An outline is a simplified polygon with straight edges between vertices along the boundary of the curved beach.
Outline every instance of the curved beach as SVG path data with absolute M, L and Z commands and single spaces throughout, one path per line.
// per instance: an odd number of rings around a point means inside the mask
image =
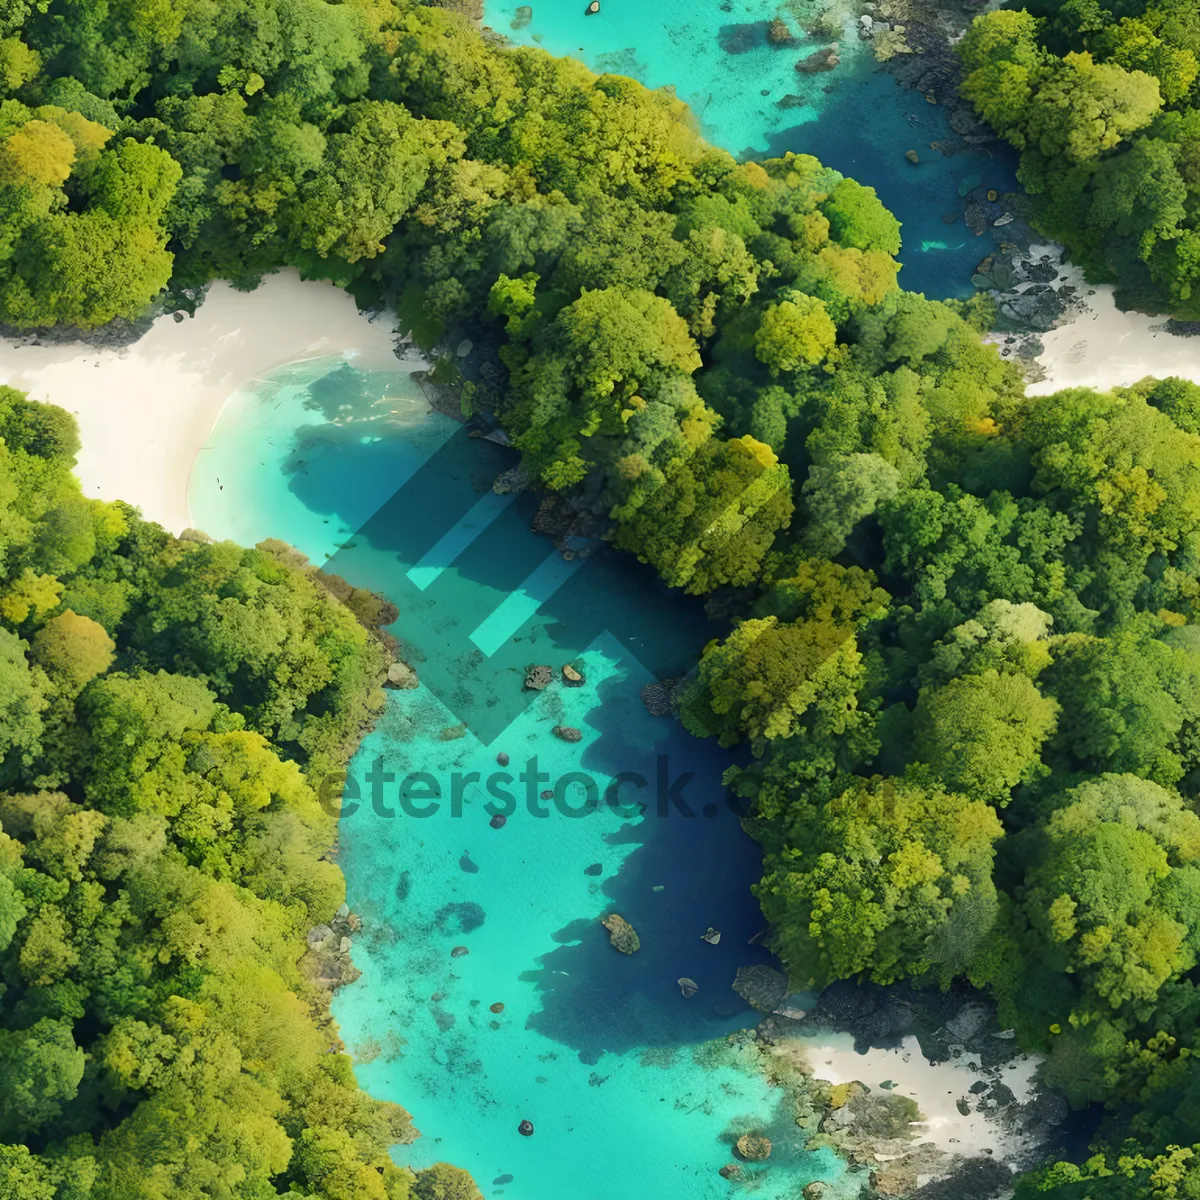
M 360 312 L 351 296 L 328 282 L 303 281 L 295 271 L 284 271 L 265 280 L 254 292 L 240 292 L 224 282 L 213 285 L 193 318 L 177 321 L 165 315 L 136 343 L 117 349 L 99 349 L 80 343 L 45 345 L 0 339 L 0 382 L 27 392 L 34 399 L 51 401 L 77 415 L 82 443 L 76 469 L 86 495 L 105 500 L 120 498 L 138 505 L 146 516 L 177 534 L 191 524 L 187 498 L 189 476 L 229 395 L 277 366 L 320 355 L 343 354 L 361 367 L 395 367 L 393 322 L 388 314 L 372 318 Z

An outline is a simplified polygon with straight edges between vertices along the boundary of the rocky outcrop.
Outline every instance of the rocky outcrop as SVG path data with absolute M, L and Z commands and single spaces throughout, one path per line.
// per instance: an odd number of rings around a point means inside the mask
M 613 913 L 602 919 L 601 924 L 608 930 L 611 945 L 620 952 L 627 955 L 631 955 L 640 949 L 640 938 L 630 923 L 618 914 Z
M 531 23 L 533 16 L 533 11 L 531 6 L 527 5 L 520 5 L 515 11 L 514 16 L 510 24 L 510 28 L 515 31 L 518 31 L 525 28 Z
M 493 492 L 501 495 L 524 491 L 529 488 L 532 481 L 523 464 L 519 464 L 499 474 L 494 481 L 492 487 Z
M 771 1155 L 772 1145 L 770 1139 L 762 1135 L 751 1133 L 740 1136 L 736 1144 L 738 1153 L 745 1159 L 749 1161 L 759 1161 L 767 1159 Z
M 536 664 L 528 666 L 525 673 L 523 684 L 524 689 L 541 691 L 550 685 L 553 680 L 553 671 L 549 665 Z
M 781 17 L 777 16 L 770 21 L 767 32 L 767 39 L 773 46 L 789 46 L 794 44 L 796 40 L 786 22 Z
M 302 965 L 318 987 L 331 991 L 357 980 L 361 974 L 351 962 L 352 936 L 361 929 L 361 920 L 343 903 L 329 924 L 320 924 L 309 930 L 306 939 L 308 949 Z
M 805 74 L 813 74 L 832 70 L 840 64 L 839 47 L 838 43 L 833 43 L 828 47 L 818 50 L 795 63 L 795 71 Z
M 754 1008 L 766 1013 L 773 1013 L 786 998 L 788 991 L 787 978 L 781 973 L 768 966 L 759 964 L 754 966 L 738 968 L 732 987 L 735 991 Z
M 389 666 L 384 686 L 398 690 L 410 690 L 418 687 L 419 681 L 415 671 L 404 662 L 397 660 Z

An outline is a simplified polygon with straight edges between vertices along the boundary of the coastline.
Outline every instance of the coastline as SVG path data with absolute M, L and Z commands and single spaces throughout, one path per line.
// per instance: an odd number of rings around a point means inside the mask
M 224 282 L 214 283 L 192 318 L 159 317 L 144 336 L 126 347 L 99 349 L 86 343 L 40 344 L 32 336 L 27 340 L 0 339 L 0 382 L 72 412 L 77 418 L 82 446 L 75 468 L 86 496 L 105 500 L 124 499 L 176 535 L 191 525 L 187 481 L 229 396 L 261 374 L 289 362 L 341 352 L 362 367 L 396 367 L 394 322 L 389 314 L 368 315 L 359 311 L 351 295 L 327 281 L 304 281 L 290 268 L 267 278 L 254 292 L 239 292 Z

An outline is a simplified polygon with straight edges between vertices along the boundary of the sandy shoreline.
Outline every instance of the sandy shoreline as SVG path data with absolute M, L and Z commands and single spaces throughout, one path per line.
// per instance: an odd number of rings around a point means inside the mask
M 293 270 L 269 278 L 253 293 L 238 292 L 223 282 L 214 284 L 194 317 L 177 323 L 170 314 L 158 320 L 143 338 L 126 348 L 101 350 L 82 344 L 32 346 L 0 340 L 0 382 L 27 392 L 33 399 L 50 401 L 77 415 L 82 443 L 76 470 L 86 495 L 106 500 L 124 499 L 176 534 L 190 525 L 187 497 L 188 476 L 230 394 L 279 365 L 320 355 L 344 353 L 359 366 L 395 367 L 393 322 L 386 314 L 372 320 L 359 312 L 351 296 L 327 282 L 303 282 Z
M 1044 351 L 1036 358 L 1046 377 L 1026 387 L 1029 395 L 1045 395 L 1069 387 L 1091 387 L 1101 390 L 1135 383 L 1147 376 L 1179 376 L 1200 384 L 1200 337 L 1182 337 L 1166 332 L 1167 317 L 1119 311 L 1114 302 L 1114 289 L 1109 285 L 1088 285 L 1077 268 L 1066 266 L 1060 282 L 1075 284 L 1084 310 L 1067 324 L 1040 336 Z M 1050 252 L 1059 252 L 1059 247 L 1036 247 Z

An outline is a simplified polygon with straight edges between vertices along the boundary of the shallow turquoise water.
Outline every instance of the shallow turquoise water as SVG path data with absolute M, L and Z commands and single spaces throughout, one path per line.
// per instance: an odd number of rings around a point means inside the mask
M 772 46 L 765 38 L 765 22 L 779 14 L 798 36 L 804 31 L 789 7 L 774 0 L 665 0 L 649 6 L 642 0 L 603 0 L 600 14 L 585 16 L 586 3 L 575 0 L 534 1 L 532 22 L 520 31 L 510 27 L 520 0 L 485 0 L 485 21 L 513 41 L 581 59 L 594 70 L 630 75 L 651 87 L 672 86 L 697 116 L 706 138 L 735 154 L 761 158 L 790 151 L 811 153 L 836 170 L 874 187 L 903 224 L 901 286 L 937 298 L 969 296 L 974 267 L 994 249 L 1002 232 L 990 229 L 977 238 L 962 221 L 964 185 L 1006 192 L 1016 189 L 1014 156 L 1005 149 L 976 149 L 946 158 L 929 145 L 952 136 L 945 110 L 898 86 L 891 75 L 879 69 L 851 23 L 840 38 L 842 64 L 834 70 L 809 76 L 795 71 L 796 61 L 828 43 L 805 38 L 789 47 Z M 789 94 L 804 99 L 802 106 L 780 109 L 775 102 Z M 922 161 L 915 166 L 904 158 L 906 149 L 916 149 Z M 959 219 L 950 226 L 942 218 L 952 213 Z
M 368 1091 L 408 1106 L 424 1136 L 396 1157 L 417 1167 L 444 1159 L 471 1169 L 486 1195 L 532 1200 L 624 1200 L 636 1196 L 725 1198 L 731 1186 L 717 1174 L 741 1131 L 765 1130 L 776 1144 L 769 1165 L 752 1179 L 761 1200 L 793 1200 L 808 1180 L 838 1180 L 842 1167 L 829 1152 L 808 1153 L 775 1088 L 712 1046 L 757 1019 L 730 987 L 737 967 L 770 960 L 752 941 L 762 920 L 748 889 L 759 873 L 758 849 L 743 833 L 719 783 L 729 756 L 647 712 L 638 695 L 643 684 L 682 673 L 714 631 L 697 606 L 670 595 L 636 564 L 609 552 L 568 561 L 528 528 L 538 501 L 493 497 L 489 484 L 512 460 L 510 451 L 473 438 L 451 419 L 430 413 L 402 370 L 361 370 L 334 358 L 286 367 L 232 398 L 193 473 L 190 494 L 194 524 L 217 537 L 283 537 L 330 569 L 391 596 L 401 613 L 395 631 L 423 682 L 416 691 L 390 693 L 386 713 L 353 762 L 340 843 L 350 902 L 367 923 L 353 953 L 363 979 L 338 994 L 334 1010 Z M 522 691 L 524 668 L 532 662 L 579 665 L 586 685 Z M 618 955 L 597 919 L 612 910 L 625 915 L 643 939 L 636 956 Z M 514 804 L 503 829 L 491 829 L 486 802 L 508 791 Z M 511 756 L 510 778 L 523 771 L 535 781 L 496 779 L 500 750 Z M 685 1000 L 675 980 L 686 975 L 699 985 L 698 995 Z M 576 745 L 553 736 L 555 724 L 580 729 Z M 723 932 L 718 947 L 700 940 L 710 924 Z M 533 1138 L 516 1133 L 522 1118 L 535 1123 Z

